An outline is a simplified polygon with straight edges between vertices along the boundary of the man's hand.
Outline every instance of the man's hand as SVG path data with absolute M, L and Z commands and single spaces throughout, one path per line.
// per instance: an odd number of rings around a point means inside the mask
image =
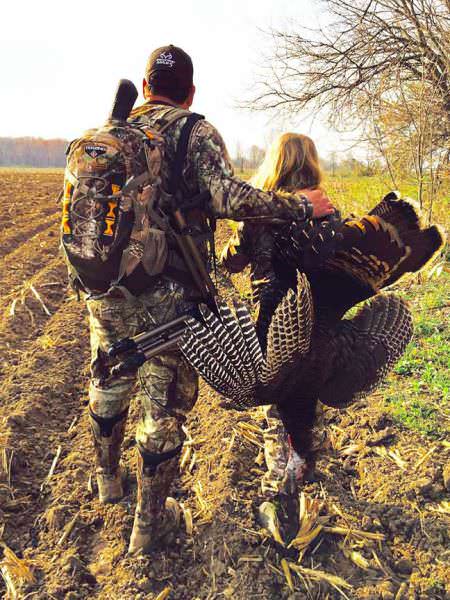
M 313 218 L 320 218 L 332 214 L 335 210 L 330 200 L 323 190 L 317 189 L 312 190 L 310 189 L 304 189 L 297 192 L 307 197 L 309 201 L 313 206 Z

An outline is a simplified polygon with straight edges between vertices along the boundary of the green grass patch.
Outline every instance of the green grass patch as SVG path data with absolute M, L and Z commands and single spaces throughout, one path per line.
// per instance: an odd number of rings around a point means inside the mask
M 386 403 L 395 421 L 403 426 L 416 431 L 428 437 L 438 439 L 445 437 L 445 431 L 440 422 L 440 416 L 436 408 L 428 405 L 422 400 L 418 398 L 412 399 L 407 396 L 399 395 L 390 395 L 386 396 Z
M 399 423 L 432 438 L 443 438 L 449 433 L 450 353 L 450 323 L 449 298 L 450 276 L 444 271 L 440 277 L 403 289 L 399 288 L 396 292 L 409 300 L 413 315 L 415 328 L 414 337 L 402 358 L 397 364 L 384 387 L 386 402 L 388 408 Z
M 325 178 L 324 186 L 333 202 L 341 211 L 344 216 L 353 213 L 360 215 L 372 208 L 379 202 L 384 195 L 395 188 L 388 175 L 366 176 L 355 175 L 351 176 L 336 175 L 332 177 L 329 173 Z M 444 226 L 448 226 L 448 211 L 450 207 L 450 196 L 447 181 L 442 187 L 433 205 L 433 222 L 437 222 Z M 402 195 L 417 200 L 418 196 L 418 187 L 415 181 L 406 178 L 398 183 L 398 189 Z M 427 201 L 424 208 L 428 208 Z

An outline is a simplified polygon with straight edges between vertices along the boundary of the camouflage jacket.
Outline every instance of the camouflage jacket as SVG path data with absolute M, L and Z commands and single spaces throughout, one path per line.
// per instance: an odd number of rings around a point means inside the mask
M 210 208 L 215 217 L 242 220 L 256 218 L 263 220 L 278 218 L 289 220 L 300 220 L 310 218 L 312 214 L 312 205 L 306 200 L 300 201 L 298 196 L 288 194 L 284 195 L 258 190 L 234 176 L 233 169 L 223 139 L 215 128 L 207 120 L 201 120 L 195 125 L 191 134 L 183 171 L 184 184 L 189 195 L 195 195 L 207 191 L 211 194 Z M 172 107 L 159 103 L 147 102 L 132 112 L 132 118 L 158 129 L 158 124 L 164 122 L 164 116 Z M 186 118 L 181 118 L 165 131 L 167 159 L 162 169 L 163 183 L 168 177 L 168 169 L 175 155 L 182 128 L 186 122 Z

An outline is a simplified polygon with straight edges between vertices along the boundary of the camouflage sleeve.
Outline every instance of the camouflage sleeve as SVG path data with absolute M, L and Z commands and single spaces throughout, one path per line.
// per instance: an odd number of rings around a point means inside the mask
M 192 133 L 189 152 L 190 170 L 195 173 L 200 192 L 209 191 L 211 195 L 212 208 L 217 218 L 228 218 L 236 220 L 243 220 L 257 217 L 266 219 L 275 218 L 299 221 L 310 219 L 313 211 L 312 206 L 306 198 L 288 194 L 281 194 L 261 191 L 234 176 L 233 169 L 223 139 L 214 127 L 206 121 L 200 121 L 195 127 Z

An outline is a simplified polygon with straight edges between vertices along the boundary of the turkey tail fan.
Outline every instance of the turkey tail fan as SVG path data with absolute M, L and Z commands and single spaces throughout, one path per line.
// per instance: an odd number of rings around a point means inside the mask
M 201 307 L 203 323 L 192 318 L 187 320 L 187 330 L 179 344 L 180 349 L 188 363 L 205 379 L 210 386 L 228 399 L 226 407 L 242 410 L 263 404 L 272 404 L 274 400 L 272 393 L 279 384 L 283 369 L 286 373 L 293 360 L 309 353 L 313 323 L 313 303 L 309 284 L 305 274 L 298 274 L 297 291 L 289 290 L 276 310 L 269 328 L 266 360 L 264 359 L 253 322 L 246 307 L 239 303 L 235 303 L 235 314 L 224 301 L 217 301 L 218 317 L 205 306 Z
M 420 229 L 420 209 L 415 201 L 408 198 L 402 199 L 398 191 L 392 191 L 385 196 L 368 214 L 373 216 L 377 216 L 394 226 L 401 236 L 408 231 Z
M 390 275 L 384 282 L 382 287 L 394 284 L 404 273 L 420 271 L 442 248 L 444 244 L 444 237 L 438 226 L 423 227 L 421 223 L 420 210 L 416 202 L 408 198 L 401 198 L 397 191 L 386 195 L 383 199 L 369 214 L 380 217 L 395 228 L 404 245 L 410 249 L 408 255 L 392 271 Z
M 235 302 L 236 317 L 224 301 L 218 301 L 217 303 L 220 320 L 214 319 L 216 326 L 213 331 L 219 344 L 224 344 L 230 361 L 234 363 L 240 374 L 244 384 L 255 383 L 263 358 L 262 352 L 256 335 L 255 328 L 250 315 L 246 306 L 241 303 Z M 217 328 L 217 323 L 223 326 Z M 211 320 L 215 316 L 211 314 Z
M 255 326 L 252 320 L 249 312 L 247 308 L 244 304 L 234 301 L 234 307 L 237 319 L 245 346 L 245 350 L 242 354 L 242 359 L 244 363 L 249 382 L 254 385 L 258 380 L 260 372 L 260 368 L 263 361 L 263 357 L 260 344 L 256 332 Z
M 203 328 L 201 323 L 197 321 L 193 323 L 189 322 L 188 326 L 192 334 L 196 336 L 202 343 L 203 351 L 202 355 L 204 359 L 208 355 L 213 358 L 223 371 L 222 375 L 229 381 L 236 379 L 240 379 L 241 375 L 239 371 L 239 363 L 233 362 L 233 353 L 230 359 L 220 343 L 218 343 L 218 321 L 215 317 L 214 313 L 208 308 L 202 305 L 199 310 L 205 326 Z
M 408 256 L 398 266 L 384 283 L 383 287 L 393 284 L 406 273 L 416 272 L 420 270 L 436 256 L 440 252 L 444 245 L 444 237 L 439 227 L 435 225 L 428 228 L 420 230 L 408 232 L 404 237 L 405 242 L 411 250 Z
M 269 328 L 267 344 L 266 360 L 261 371 L 261 384 L 268 385 L 280 381 L 280 371 L 288 367 L 294 358 L 305 356 L 310 350 L 311 336 L 314 319 L 311 289 L 306 275 L 298 273 L 297 288 L 295 293 L 291 288 L 276 309 Z
M 209 329 L 191 317 L 186 321 L 187 329 L 179 343 L 179 348 L 186 359 L 193 368 L 199 372 L 205 381 L 219 393 L 226 395 L 234 380 L 226 369 L 219 363 L 213 354 L 209 353 L 207 349 L 209 342 L 205 343 L 205 339 L 210 335 Z
M 248 310 L 242 305 L 238 306 L 235 316 L 225 302 L 217 301 L 220 319 L 205 306 L 201 307 L 203 324 L 192 318 L 187 320 L 188 329 L 179 344 L 180 349 L 186 359 L 211 387 L 231 401 L 227 406 L 241 410 L 256 406 L 255 393 L 261 369 L 264 360 Z
M 335 348 L 335 357 L 332 373 L 324 385 L 319 395 L 321 401 L 328 406 L 343 407 L 373 391 L 401 356 L 412 337 L 413 331 L 412 317 L 405 301 L 392 294 L 380 294 L 360 310 L 352 320 L 343 320 L 335 329 L 333 344 Z

